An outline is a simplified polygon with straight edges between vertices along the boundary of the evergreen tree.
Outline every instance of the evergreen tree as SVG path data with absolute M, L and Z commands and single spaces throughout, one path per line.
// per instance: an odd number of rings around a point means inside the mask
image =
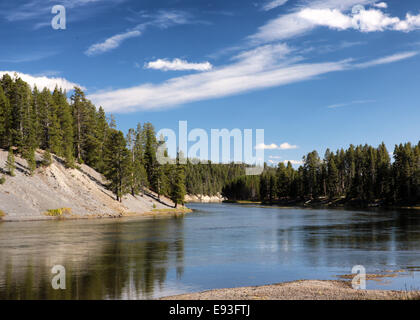
M 37 168 L 35 156 L 35 150 L 32 148 L 31 148 L 24 151 L 24 157 L 27 162 L 29 173 L 32 176 Z
M 15 168 L 16 170 L 15 159 L 13 149 L 11 146 L 9 149 L 7 160 L 6 163 L 6 169 L 11 177 L 15 176 Z
M 160 195 L 160 182 L 162 173 L 160 169 L 156 154 L 158 145 L 154 128 L 151 123 L 145 123 L 143 127 L 144 143 L 144 165 L 147 175 L 147 179 L 149 182 L 151 188 Z
M 126 146 L 126 141 L 122 132 L 111 128 L 105 147 L 104 160 L 105 168 L 104 175 L 109 182 L 109 188 L 113 191 L 116 196 L 117 201 L 122 201 L 122 197 L 130 191 L 130 176 L 131 170 L 130 153 Z
M 47 151 L 44 151 L 42 160 L 42 164 L 47 167 L 51 165 L 52 163 L 52 156 L 49 150 L 45 150 Z
M 177 208 L 178 204 L 184 205 L 184 199 L 186 194 L 185 183 L 185 171 L 184 166 L 180 164 L 179 158 L 179 154 L 178 153 L 177 160 L 177 161 L 175 169 L 175 175 L 174 180 L 172 184 L 172 194 L 171 198 L 172 200 L 175 204 L 175 208 Z
M 9 101 L 6 96 L 2 87 L 1 85 L 0 87 L 0 147 L 4 147 L 4 148 L 8 147 L 8 146 L 10 142 L 9 130 L 10 122 L 10 108 Z
M 329 197 L 331 198 L 335 198 L 339 193 L 339 180 L 338 171 L 335 163 L 334 156 L 335 155 L 330 155 L 329 159 L 327 159 L 328 165 L 327 181 Z

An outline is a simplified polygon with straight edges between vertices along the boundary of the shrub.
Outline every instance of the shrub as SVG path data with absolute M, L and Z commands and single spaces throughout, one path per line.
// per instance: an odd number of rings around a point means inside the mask
M 5 212 L 1 210 L 0 211 L 0 221 L 1 219 L 1 218 L 5 216 Z
M 4 184 L 6 181 L 6 179 L 3 175 L 0 179 L 0 185 Z
M 71 208 L 62 208 L 58 209 L 51 209 L 44 213 L 45 215 L 50 216 L 59 217 L 65 215 L 70 215 L 72 212 Z
M 50 152 L 48 151 L 50 150 L 46 150 L 45 152 L 44 150 L 42 161 L 43 166 L 49 167 L 52 163 L 52 156 Z

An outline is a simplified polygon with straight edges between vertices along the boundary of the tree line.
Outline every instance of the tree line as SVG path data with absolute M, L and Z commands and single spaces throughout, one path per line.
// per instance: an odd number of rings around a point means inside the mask
M 10 150 L 5 168 L 12 177 L 15 169 L 14 158 L 15 154 L 20 154 L 27 162 L 29 171 L 32 176 L 38 165 L 51 165 L 51 153 L 63 158 L 67 168 L 74 168 L 83 163 L 103 174 L 109 182 L 108 187 L 115 194 L 117 201 L 122 201 L 122 197 L 127 194 L 143 194 L 147 188 L 157 193 L 158 199 L 162 194 L 172 199 L 176 206 L 183 203 L 185 194 L 185 165 L 181 165 L 179 161 L 162 165 L 157 160 L 156 151 L 165 142 L 157 140 L 155 130 L 151 123 L 138 124 L 136 129 L 130 129 L 126 136 L 116 128 L 114 117 L 107 118 L 102 107 L 98 109 L 86 97 L 83 91 L 76 87 L 68 102 L 67 92 L 56 87 L 52 92 L 46 88 L 39 90 L 35 85 L 33 89 L 19 77 L 6 74 L 0 79 L 0 148 Z M 34 152 L 38 149 L 44 150 L 42 164 L 37 163 Z
M 383 204 L 415 204 L 420 202 L 420 141 L 416 146 L 409 143 L 396 145 L 393 154 L 393 161 L 384 143 L 375 148 L 368 145 L 351 146 L 346 150 L 342 149 L 333 153 L 328 148 L 322 160 L 316 150 L 303 157 L 303 164 L 298 169 L 294 169 L 291 163 L 279 163 L 277 167 L 272 167 L 265 165 L 264 172 L 261 176 L 244 176 L 235 178 L 226 184 L 223 189 L 223 195 L 231 200 L 252 200 L 267 203 L 284 202 L 297 200 L 304 201 L 322 198 L 331 200 L 340 199 L 347 201 L 355 201 L 364 204 L 376 201 Z

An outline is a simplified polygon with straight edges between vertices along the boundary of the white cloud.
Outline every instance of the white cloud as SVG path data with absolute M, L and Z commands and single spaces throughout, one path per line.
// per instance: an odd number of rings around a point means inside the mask
M 279 147 L 275 144 L 265 145 L 267 144 L 258 144 L 255 148 L 255 149 L 260 150 L 274 150 L 278 148 Z
M 282 143 L 279 147 L 279 148 L 277 149 L 282 150 L 297 149 L 299 147 L 295 145 L 290 145 L 289 143 L 285 142 L 286 143 Z
M 91 56 L 103 53 L 119 47 L 122 43 L 124 41 L 130 38 L 139 37 L 148 27 L 157 27 L 161 29 L 165 29 L 175 25 L 179 25 L 191 23 L 195 23 L 198 21 L 192 21 L 190 15 L 184 11 L 170 10 L 161 10 L 154 14 L 147 14 L 141 11 L 140 18 L 143 19 L 151 19 L 147 22 L 136 25 L 134 28 L 123 33 L 117 34 L 99 43 L 91 45 L 85 52 L 86 55 Z
M 282 162 L 286 165 L 288 164 L 289 161 L 292 165 L 303 165 L 303 161 L 297 160 L 286 160 Z
M 379 2 L 379 3 L 374 4 L 375 7 L 384 9 L 388 8 L 388 7 L 387 3 L 383 2 Z
M 109 112 L 132 112 L 142 110 L 149 110 L 175 106 L 186 103 L 229 96 L 255 90 L 288 84 L 309 79 L 322 74 L 346 69 L 348 65 L 347 61 L 319 63 L 306 63 L 296 64 L 294 58 L 287 61 L 286 56 L 292 50 L 283 44 L 278 45 L 268 45 L 244 52 L 234 58 L 234 63 L 219 67 L 207 72 L 179 77 L 172 78 L 160 84 L 143 84 L 129 88 L 95 93 L 88 97 L 97 105 L 101 105 Z
M 3 77 L 3 75 L 8 74 L 13 78 L 15 74 L 30 85 L 32 88 L 36 85 L 38 89 L 42 89 L 45 87 L 52 91 L 57 86 L 65 90 L 72 90 L 76 86 L 80 87 L 81 89 L 85 90 L 85 88 L 76 83 L 71 82 L 63 78 L 52 78 L 44 76 L 36 76 L 22 73 L 14 71 L 0 71 L 0 77 Z
M 312 30 L 316 25 L 310 21 L 299 16 L 299 12 L 302 10 L 300 6 L 294 12 L 288 13 L 271 20 L 267 23 L 259 28 L 257 32 L 249 37 L 251 42 L 260 44 L 274 41 L 287 39 L 304 34 Z M 331 9 L 346 10 L 350 9 L 355 5 L 362 5 L 377 2 L 373 0 L 319 0 L 315 1 L 307 2 L 305 8 L 316 9 Z
M 408 32 L 420 28 L 420 14 L 416 16 L 407 13 L 405 21 L 397 17 L 392 17 L 378 9 L 361 10 L 357 13 L 347 15 L 336 9 L 313 9 L 307 8 L 302 10 L 298 14 L 299 17 L 310 22 L 312 24 L 318 26 L 325 26 L 334 29 L 344 30 L 352 28 L 364 32 L 375 32 L 388 30 L 403 31 Z
M 160 59 L 146 63 L 144 68 L 151 69 L 167 71 L 185 71 L 189 70 L 200 71 L 208 71 L 212 69 L 212 64 L 208 62 L 198 63 L 191 63 L 177 58 L 171 61 L 164 59 Z
M 419 54 L 419 52 L 415 51 L 411 51 L 409 52 L 405 52 L 396 54 L 381 58 L 370 61 L 364 63 L 356 64 L 355 67 L 358 68 L 365 68 L 380 65 L 392 63 L 411 58 Z
M 264 11 L 268 11 L 284 5 L 284 4 L 288 2 L 288 0 L 273 0 L 265 4 L 262 8 Z
M 258 144 L 255 148 L 258 150 L 284 150 L 297 149 L 298 147 L 299 146 L 289 144 L 289 143 L 286 142 L 279 145 L 273 143 L 273 144 L 268 145 L 262 144 Z
M 240 54 L 233 58 L 233 62 L 227 65 L 216 67 L 211 71 L 169 79 L 159 84 L 143 84 L 129 88 L 108 91 L 96 92 L 88 97 L 96 104 L 103 106 L 107 112 L 130 112 L 152 110 L 174 107 L 181 104 L 219 98 L 267 88 L 279 86 L 312 79 L 317 76 L 333 72 L 370 67 L 376 65 L 395 62 L 412 57 L 418 53 L 402 53 L 357 64 L 351 64 L 352 60 L 318 63 L 301 63 L 299 58 L 290 57 L 291 50 L 286 44 L 266 45 Z
M 389 30 L 408 32 L 413 30 L 420 29 L 420 14 L 414 15 L 407 13 L 404 19 L 393 17 L 380 10 L 385 8 L 386 3 L 380 3 L 375 5 L 375 1 L 367 0 L 345 0 L 341 1 L 327 0 L 310 2 L 305 8 L 299 7 L 293 12 L 277 17 L 259 28 L 257 33 L 249 37 L 252 43 L 258 44 L 287 39 L 302 35 L 316 27 L 323 26 L 338 30 L 343 30 L 354 29 L 363 32 L 375 32 Z M 353 13 L 344 13 L 356 5 L 362 5 L 364 4 L 372 4 L 377 8 L 362 9 Z
M 333 109 L 348 106 L 360 104 L 364 104 L 376 102 L 375 100 L 355 100 L 357 101 L 353 101 L 345 103 L 340 103 L 331 105 L 326 108 L 328 108 Z
M 138 37 L 141 35 L 141 32 L 137 30 L 133 30 L 135 31 L 129 31 L 125 33 L 115 35 L 105 40 L 104 42 L 95 44 L 89 47 L 87 51 L 85 53 L 86 55 L 91 56 L 103 53 L 111 50 L 116 48 L 120 46 L 122 42 L 129 38 Z

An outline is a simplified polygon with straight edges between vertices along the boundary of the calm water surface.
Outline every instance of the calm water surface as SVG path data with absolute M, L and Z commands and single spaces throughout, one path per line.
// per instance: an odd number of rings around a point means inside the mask
M 218 288 L 268 284 L 301 279 L 337 279 L 337 275 L 350 274 L 353 265 L 364 265 L 368 273 L 405 270 L 399 276 L 378 281 L 368 281 L 367 289 L 420 289 L 420 212 L 402 211 L 375 212 L 335 210 L 287 209 L 219 204 L 190 204 L 196 211 L 183 217 L 171 218 L 130 218 L 110 220 L 21 222 L 0 224 L 0 299 L 149 299 L 174 294 Z M 51 284 L 52 277 L 51 268 L 55 265 L 63 265 L 66 269 L 66 290 L 53 290 Z

